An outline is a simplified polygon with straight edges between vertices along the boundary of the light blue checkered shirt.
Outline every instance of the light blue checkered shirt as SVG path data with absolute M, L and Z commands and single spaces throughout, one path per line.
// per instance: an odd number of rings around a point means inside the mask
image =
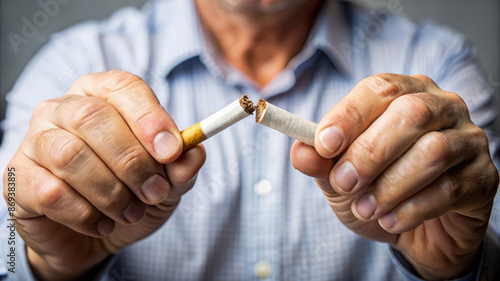
M 433 23 L 425 23 L 418 26 L 388 11 L 374 12 L 365 11 L 343 2 L 327 1 L 317 20 L 303 51 L 294 58 L 284 70 L 261 90 L 239 72 L 226 64 L 207 48 L 192 0 L 152 1 L 141 10 L 126 8 L 115 13 L 109 20 L 82 24 L 55 35 L 30 63 L 8 97 L 9 107 L 4 125 L 5 137 L 1 151 L 1 165 L 2 171 L 23 139 L 33 109 L 39 102 L 63 95 L 78 77 L 87 73 L 118 69 L 138 74 L 150 85 L 167 111 L 182 129 L 194 124 L 246 93 L 253 100 L 263 98 L 302 117 L 317 122 L 362 79 L 375 73 L 427 74 L 444 89 L 460 94 L 468 104 L 474 122 L 486 129 L 496 116 L 491 89 L 480 75 L 473 51 L 462 37 Z M 250 117 L 233 127 L 206 141 L 207 159 L 194 188 L 183 197 L 173 216 L 154 234 L 124 250 L 113 258 L 102 270 L 99 280 L 406 280 L 419 280 L 407 271 L 395 257 L 387 244 L 370 241 L 354 234 L 339 221 L 314 181 L 293 168 L 288 157 L 293 139 L 257 124 Z M 6 276 L 5 262 L 0 267 L 0 275 L 13 280 L 33 280 L 26 261 L 22 241 L 18 235 L 16 273 Z M 490 228 L 498 235 L 500 231 L 500 216 L 497 203 Z M 490 133 L 492 154 L 497 154 L 498 139 Z M 7 256 L 7 241 L 4 236 L 0 241 L 3 257 Z M 1 221 L 5 225 L 7 215 L 3 205 Z M 4 225 L 2 235 L 7 235 Z

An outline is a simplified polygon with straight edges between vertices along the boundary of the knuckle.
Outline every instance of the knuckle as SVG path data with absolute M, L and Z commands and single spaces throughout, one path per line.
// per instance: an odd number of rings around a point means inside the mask
M 387 157 L 387 152 L 383 145 L 379 145 L 377 140 L 365 138 L 361 138 L 354 142 L 352 150 L 355 155 L 353 159 L 362 159 L 361 163 L 364 165 L 360 165 L 356 168 L 358 169 L 358 173 L 362 176 L 363 172 L 362 166 L 366 165 L 375 166 L 382 164 Z
M 152 159 L 146 151 L 142 147 L 136 146 L 131 146 L 125 150 L 117 157 L 118 161 L 116 166 L 117 170 L 126 175 L 132 175 L 139 170 L 142 171 L 147 170 L 149 171 L 153 169 L 145 169 L 145 167 L 151 166 Z
M 54 178 L 49 179 L 45 179 L 41 184 L 39 191 L 38 197 L 39 203 L 42 208 L 53 208 L 64 196 L 67 191 L 67 187 L 65 183 L 61 180 Z
M 421 138 L 420 147 L 420 153 L 425 156 L 428 160 L 430 167 L 440 166 L 449 161 L 453 157 L 453 152 L 450 144 L 442 133 L 434 131 L 425 135 Z
M 190 170 L 186 169 L 177 169 L 170 175 L 169 173 L 171 183 L 177 186 L 185 186 L 189 185 L 190 182 L 196 178 L 197 172 L 197 171 Z
M 393 102 L 394 105 L 397 109 L 399 115 L 404 117 L 400 120 L 402 121 L 404 127 L 419 130 L 425 129 L 432 123 L 433 119 L 433 113 L 427 103 L 420 98 L 413 95 L 406 95 L 398 98 Z
M 393 193 L 400 189 L 401 181 L 403 179 L 406 177 L 407 170 L 403 168 L 403 169 L 396 167 L 396 168 L 390 171 L 391 172 L 382 173 L 380 176 L 380 180 L 381 186 L 383 186 L 385 191 L 386 190 L 392 194 Z
M 489 161 L 487 171 L 489 171 L 488 176 L 489 174 L 492 182 L 491 184 L 492 188 L 490 189 L 492 192 L 492 197 L 494 197 L 497 191 L 499 185 L 500 179 L 499 171 L 498 171 L 496 167 L 492 161 Z
M 409 200 L 404 204 L 405 213 L 409 214 L 413 214 L 411 220 L 415 222 L 421 222 L 425 220 L 426 219 L 423 214 L 422 211 L 422 206 L 425 206 L 425 202 L 423 202 L 420 198 L 417 198 Z
M 32 114 L 32 116 L 37 116 L 37 117 L 41 115 L 46 112 L 47 103 L 48 102 L 44 101 L 36 105 Z
M 86 81 L 94 81 L 94 79 L 95 73 L 88 73 L 83 75 L 82 75 L 76 80 L 74 84 L 85 84 Z
M 472 125 L 471 128 L 472 128 L 470 131 L 470 136 L 479 144 L 481 148 L 484 148 L 484 151 L 488 152 L 489 149 L 486 149 L 489 145 L 488 137 L 485 131 L 479 127 L 475 125 Z
M 437 86 L 433 79 L 428 76 L 424 74 L 417 74 L 412 76 L 422 81 L 425 85 L 430 86 Z
M 95 224 L 97 220 L 96 211 L 93 205 L 89 204 L 83 204 L 77 209 L 76 216 L 74 217 L 74 221 L 73 223 L 77 225 L 82 225 L 87 226 Z
M 131 112 L 131 117 L 134 123 L 140 124 L 146 122 L 147 122 L 156 116 L 161 116 L 165 110 L 162 107 L 155 104 L 143 104 L 139 109 L 137 106 L 135 111 Z M 133 104 L 129 105 L 133 107 Z
M 488 198 L 492 199 L 494 198 L 497 191 L 499 183 L 499 176 L 498 171 L 492 161 L 489 160 L 480 164 L 475 172 L 475 176 L 473 178 L 473 183 L 471 184 L 470 195 L 476 197 Z
M 488 170 L 490 174 L 494 180 L 495 184 L 495 186 L 499 186 L 498 185 L 500 179 L 499 178 L 500 176 L 499 171 L 496 166 L 490 158 L 488 162 L 488 165 L 487 172 Z
M 77 131 L 84 130 L 92 126 L 106 126 L 106 120 L 110 119 L 113 114 L 113 108 L 108 104 L 104 101 L 98 98 L 89 97 L 84 101 L 74 104 L 71 112 L 69 120 L 69 124 L 71 128 Z
M 459 189 L 458 181 L 456 177 L 450 174 L 448 174 L 442 178 L 441 183 L 441 188 L 445 202 L 452 204 L 458 201 L 461 197 L 462 193 L 460 187 Z
M 367 118 L 360 110 L 356 105 L 351 103 L 347 103 L 343 108 L 343 116 L 347 116 L 348 120 L 353 120 L 353 123 L 362 124 L 366 124 L 370 121 Z
M 130 200 L 125 200 L 127 196 L 128 198 L 128 193 L 125 189 L 124 185 L 120 183 L 113 185 L 105 196 L 100 197 L 99 207 L 103 209 L 104 210 L 117 210 L 124 207 L 124 204 Z
M 51 105 L 54 101 L 42 101 L 35 107 L 33 112 L 32 115 L 32 120 L 37 120 L 46 116 L 47 114 L 47 112 Z
M 498 188 L 499 184 L 499 173 L 496 167 L 493 162 L 490 159 L 485 165 L 484 171 L 482 176 L 485 180 L 483 181 L 485 182 L 484 187 L 486 189 L 487 197 L 492 198 L 494 198 Z M 481 182 L 480 180 L 477 182 Z M 477 177 L 480 178 L 482 177 Z
M 375 94 L 384 97 L 391 97 L 399 95 L 400 91 L 400 87 L 389 78 L 393 74 L 377 74 L 364 79 L 361 83 L 368 88 Z
M 475 126 L 475 130 L 476 136 L 484 141 L 485 141 L 486 145 L 488 142 L 488 137 L 485 131 L 479 127 L 477 126 Z
M 76 165 L 86 159 L 86 152 L 87 145 L 81 140 L 75 137 L 70 136 L 61 134 L 62 135 L 57 136 L 51 140 L 51 143 L 48 149 L 48 159 L 51 164 L 56 169 L 60 171 L 75 172 L 73 171 L 79 167 Z M 41 137 L 42 139 L 47 137 L 44 137 L 50 133 L 43 132 Z
M 469 116 L 469 112 L 468 107 L 464 99 L 459 95 L 455 93 L 451 92 L 446 92 L 447 97 L 455 111 L 461 116 L 465 116 L 467 117 Z
M 104 83 L 103 85 L 104 89 L 110 92 L 115 92 L 132 87 L 134 85 L 141 84 L 141 85 L 145 83 L 140 77 L 131 73 L 116 70 L 112 70 L 105 73 L 104 78 Z
M 485 131 L 475 125 L 473 125 L 471 130 L 470 131 L 469 136 L 469 140 L 464 141 L 469 143 L 468 145 L 464 145 L 464 149 L 468 149 L 474 151 L 475 151 L 474 156 L 484 155 L 488 156 L 488 159 L 490 159 L 489 142 L 488 137 Z M 464 152 L 465 155 L 469 155 L 472 153 L 468 153 Z

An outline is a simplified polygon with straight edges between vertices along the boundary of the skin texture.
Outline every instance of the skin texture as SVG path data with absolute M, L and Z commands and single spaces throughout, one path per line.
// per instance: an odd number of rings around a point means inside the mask
M 431 280 L 458 277 L 472 262 L 485 235 L 498 183 L 498 173 L 490 158 L 486 134 L 471 122 L 466 105 L 458 95 L 442 90 L 429 78 L 423 75 L 409 76 L 390 74 L 379 74 L 363 80 L 340 102 L 325 115 L 319 124 L 314 148 L 299 142 L 294 143 L 291 153 L 291 159 L 295 168 L 315 178 L 333 210 L 341 221 L 356 233 L 370 239 L 389 243 L 403 254 L 423 278 Z M 352 176 L 342 172 L 347 165 L 354 168 Z
M 217 0 L 216 2 L 223 10 L 227 10 L 233 12 L 245 13 L 246 14 L 253 13 L 258 15 L 267 14 L 275 14 L 284 11 L 293 9 L 305 4 L 308 0 Z
M 195 0 L 201 21 L 204 26 L 208 38 L 218 51 L 228 62 L 254 81 L 255 86 L 259 88 L 263 87 L 285 68 L 291 58 L 300 52 L 307 39 L 314 22 L 316 14 L 322 3 L 322 0 L 276 0 L 272 1 L 256 0 L 214 0 L 210 1 L 200 0 Z
M 16 203 L 17 230 L 27 245 L 27 256 L 35 275 L 41 280 L 70 280 L 78 278 L 112 254 L 154 232 L 166 221 L 177 205 L 181 196 L 193 186 L 196 174 L 206 160 L 203 146 L 199 145 L 181 155 L 182 145 L 179 132 L 174 122 L 164 110 L 147 84 L 138 77 L 129 73 L 111 71 L 106 73 L 89 74 L 79 79 L 64 97 L 40 103 L 33 114 L 29 130 L 21 146 L 8 166 L 15 167 L 18 172 Z M 8 180 L 4 174 L 4 183 Z M 142 189 L 148 185 L 150 189 Z

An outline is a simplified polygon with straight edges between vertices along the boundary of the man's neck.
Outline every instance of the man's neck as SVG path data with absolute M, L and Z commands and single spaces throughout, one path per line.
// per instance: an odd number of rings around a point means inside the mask
M 311 0 L 300 6 L 273 13 L 241 12 L 224 9 L 216 0 L 195 0 L 201 22 L 209 38 L 223 57 L 231 64 L 257 83 L 258 87 L 263 87 L 285 68 L 289 61 L 302 50 L 312 28 L 317 12 L 323 0 Z

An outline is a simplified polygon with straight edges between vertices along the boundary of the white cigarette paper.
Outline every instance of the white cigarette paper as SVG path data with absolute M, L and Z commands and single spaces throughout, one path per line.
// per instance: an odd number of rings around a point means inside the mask
M 245 94 L 240 99 L 236 100 L 227 106 L 192 126 L 182 131 L 181 134 L 183 141 L 183 152 L 191 148 L 229 127 L 248 116 L 253 114 L 254 108 L 253 104 Z
M 201 121 L 200 124 L 202 130 L 207 138 L 209 138 L 229 127 L 241 120 L 250 115 L 250 114 L 241 107 L 239 99 L 233 102 L 217 112 Z
M 256 122 L 278 131 L 304 143 L 314 147 L 314 142 L 315 134 L 318 124 L 305 119 L 267 102 L 261 98 L 256 107 Z

